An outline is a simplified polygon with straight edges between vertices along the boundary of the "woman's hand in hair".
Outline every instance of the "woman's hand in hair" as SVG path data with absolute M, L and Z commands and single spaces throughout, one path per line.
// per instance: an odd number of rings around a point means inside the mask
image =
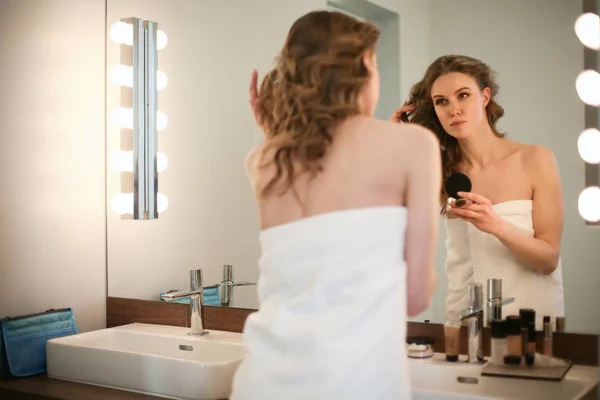
M 415 105 L 413 104 L 407 104 L 407 102 L 405 102 L 400 108 L 395 111 L 390 119 L 393 122 L 397 122 L 399 123 L 408 121 L 408 114 L 409 114 L 415 111 Z
M 249 101 L 256 121 L 258 125 L 262 128 L 262 117 L 258 100 L 259 96 L 258 87 L 258 73 L 255 68 L 252 72 L 250 85 L 249 90 Z

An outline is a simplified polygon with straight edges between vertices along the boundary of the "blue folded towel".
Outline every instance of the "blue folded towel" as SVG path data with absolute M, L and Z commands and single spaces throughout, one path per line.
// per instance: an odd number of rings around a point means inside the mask
M 204 305 L 217 306 L 221 306 L 219 290 L 219 286 L 212 286 L 214 287 L 203 288 L 203 299 Z M 172 290 L 167 292 L 160 292 L 160 299 L 163 301 L 178 303 L 185 304 L 190 304 L 190 298 L 188 297 L 172 300 L 164 300 L 161 295 L 176 291 Z

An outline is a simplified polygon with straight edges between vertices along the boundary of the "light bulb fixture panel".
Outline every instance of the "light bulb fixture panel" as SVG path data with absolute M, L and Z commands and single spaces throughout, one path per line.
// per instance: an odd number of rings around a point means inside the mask
M 133 43 L 131 47 L 132 54 L 133 74 L 132 102 L 133 110 L 133 196 L 134 202 L 132 218 L 136 220 L 158 219 L 157 195 L 158 191 L 157 156 L 158 139 L 157 120 L 158 103 L 157 76 L 158 61 L 157 36 L 158 27 L 156 22 L 143 20 L 138 18 L 126 18 L 121 21 L 131 24 L 133 28 Z
M 585 129 L 590 128 L 600 129 L 600 111 L 598 107 L 584 104 L 584 108 Z M 600 164 L 595 164 L 585 163 L 585 187 L 596 186 L 600 186 Z M 583 46 L 584 54 L 584 70 L 590 69 L 591 70 L 600 71 L 600 52 Z M 583 13 L 590 12 L 600 14 L 600 0 L 583 0 Z M 600 222 L 595 222 L 585 221 L 585 226 L 600 226 Z

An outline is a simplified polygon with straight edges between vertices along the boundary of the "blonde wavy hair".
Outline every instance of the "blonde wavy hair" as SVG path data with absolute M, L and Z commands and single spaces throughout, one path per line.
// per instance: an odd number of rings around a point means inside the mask
M 331 129 L 346 118 L 360 113 L 359 106 L 359 96 L 364 86 L 369 82 L 370 74 L 363 61 L 364 54 L 374 49 L 381 31 L 373 24 L 362 22 L 340 12 L 314 11 L 299 18 L 291 28 L 273 69 L 264 77 L 259 91 L 258 102 L 262 118 L 262 126 L 267 140 L 261 156 L 261 166 L 265 167 L 274 163 L 276 167 L 276 174 L 264 187 L 261 195 L 268 195 L 279 185 L 282 194 L 294 186 L 294 180 L 299 173 L 308 172 L 313 177 L 322 170 L 321 161 L 333 139 Z M 300 166 L 300 171 L 295 170 L 295 164 Z

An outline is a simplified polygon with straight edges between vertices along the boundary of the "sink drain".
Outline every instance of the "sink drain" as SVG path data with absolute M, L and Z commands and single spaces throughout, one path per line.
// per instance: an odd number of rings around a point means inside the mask
M 179 345 L 179 349 L 185 351 L 193 351 L 193 347 L 188 345 Z
M 469 377 L 457 377 L 457 381 L 460 383 L 471 384 L 476 384 L 478 383 L 478 379 L 477 378 Z

